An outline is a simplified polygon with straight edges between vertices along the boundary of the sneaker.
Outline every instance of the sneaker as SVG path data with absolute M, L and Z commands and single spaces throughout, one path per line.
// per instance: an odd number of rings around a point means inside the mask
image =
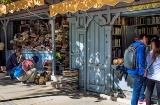
M 10 80 L 15 80 L 15 78 L 13 74 L 10 74 Z
M 138 103 L 142 103 L 146 102 L 146 99 L 142 100 L 139 100 Z
M 6 73 L 4 72 L 0 70 L 0 73 Z
M 25 84 L 26 84 L 26 81 L 23 81 L 20 83 Z

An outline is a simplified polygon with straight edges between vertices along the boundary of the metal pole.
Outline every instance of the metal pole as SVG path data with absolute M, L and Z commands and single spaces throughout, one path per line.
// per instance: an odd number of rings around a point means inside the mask
M 52 63 L 52 76 L 56 75 L 55 74 L 56 68 L 55 64 L 56 60 L 55 53 L 55 17 L 49 20 L 49 21 L 51 25 L 51 29 L 52 39 L 52 52 L 53 56 Z
M 7 32 L 6 27 L 3 27 L 5 38 L 5 54 L 6 62 L 7 64 L 7 59 L 8 55 L 7 48 L 8 47 L 7 42 Z

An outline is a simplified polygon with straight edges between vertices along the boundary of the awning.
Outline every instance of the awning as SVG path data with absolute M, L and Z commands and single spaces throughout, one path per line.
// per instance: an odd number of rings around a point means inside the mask
M 83 10 L 85 11 L 92 7 L 95 8 L 99 8 L 103 6 L 104 5 L 108 5 L 113 6 L 120 2 L 131 2 L 135 0 L 67 0 L 60 3 L 51 5 L 50 6 L 50 17 L 52 17 L 56 15 L 57 14 L 65 14 L 67 12 L 72 12 L 72 13 L 77 11 L 79 10 Z
M 8 12 L 13 13 L 14 11 L 18 11 L 22 9 L 26 9 L 30 7 L 34 7 L 36 5 L 41 6 L 39 5 L 44 5 L 44 0 L 21 0 L 14 2 L 4 5 L 6 4 L 0 4 L 0 15 L 10 13 Z

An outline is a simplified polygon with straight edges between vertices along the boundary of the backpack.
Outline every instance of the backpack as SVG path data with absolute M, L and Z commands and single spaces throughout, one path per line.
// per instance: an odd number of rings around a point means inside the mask
M 22 65 L 21 64 L 19 65 L 15 68 L 14 75 L 17 79 L 22 73 L 24 71 L 22 69 Z
M 141 44 L 138 44 L 134 47 L 132 43 L 125 51 L 124 56 L 124 67 L 131 70 L 135 70 L 137 66 L 136 52 L 136 48 Z

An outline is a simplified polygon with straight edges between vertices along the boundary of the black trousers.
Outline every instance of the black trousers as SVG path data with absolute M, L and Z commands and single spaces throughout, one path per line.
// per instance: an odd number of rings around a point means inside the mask
M 146 83 L 147 90 L 146 95 L 146 105 L 151 105 L 151 97 L 153 93 L 154 88 L 156 85 L 157 93 L 158 101 L 158 105 L 160 105 L 160 81 L 158 81 L 152 80 L 147 78 Z

